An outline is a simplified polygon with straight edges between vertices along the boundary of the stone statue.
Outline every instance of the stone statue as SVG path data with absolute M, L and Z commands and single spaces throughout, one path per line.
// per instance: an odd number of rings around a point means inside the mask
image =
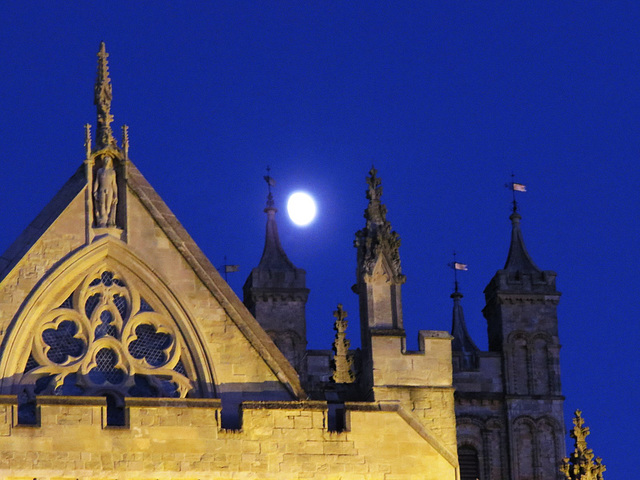
M 94 184 L 93 191 L 96 226 L 100 228 L 115 226 L 116 210 L 118 199 L 117 195 L 118 191 L 116 179 L 116 173 L 113 167 L 113 159 L 108 155 L 103 158 L 103 166 L 97 171 Z

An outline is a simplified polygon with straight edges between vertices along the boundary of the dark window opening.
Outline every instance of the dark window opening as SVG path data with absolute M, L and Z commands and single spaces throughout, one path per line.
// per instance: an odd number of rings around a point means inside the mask
M 35 395 L 30 394 L 27 390 L 23 390 L 23 392 L 18 395 L 17 417 L 17 425 L 38 425 L 37 405 L 36 404 Z
M 327 426 L 329 431 L 336 432 L 342 432 L 346 430 L 346 412 L 343 404 L 334 404 L 330 403 L 328 406 L 328 419 L 327 417 L 328 424 Z
M 460 469 L 460 476 L 461 480 L 480 480 L 480 474 L 478 453 L 475 448 L 468 446 L 463 446 L 458 448 L 458 454 Z
M 125 426 L 125 410 L 124 405 L 122 400 L 111 394 L 105 395 L 107 404 L 106 414 L 107 426 Z

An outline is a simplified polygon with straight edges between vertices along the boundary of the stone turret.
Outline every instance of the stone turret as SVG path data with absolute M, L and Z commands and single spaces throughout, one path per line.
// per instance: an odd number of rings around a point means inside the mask
M 305 355 L 307 342 L 306 333 L 305 307 L 309 291 L 306 287 L 305 270 L 295 267 L 285 253 L 280 241 L 276 221 L 277 208 L 275 208 L 271 187 L 275 183 L 271 177 L 265 177 L 269 186 L 269 190 L 265 212 L 267 216 L 265 243 L 263 253 L 258 266 L 252 270 L 243 287 L 244 303 L 299 374 L 304 381 L 306 373 Z
M 555 286 L 556 273 L 552 271 L 543 271 L 535 265 L 525 246 L 520 225 L 521 215 L 515 210 L 510 217 L 512 224 L 511 241 L 507 260 L 503 269 L 498 271 L 485 289 L 486 306 L 483 311 L 488 323 L 489 350 L 504 353 L 508 394 L 560 394 L 559 369 L 559 352 L 557 307 L 560 295 Z
M 399 253 L 400 239 L 398 234 L 392 230 L 391 225 L 386 218 L 387 208 L 381 202 L 382 189 L 381 181 L 377 176 L 377 171 L 373 166 L 367 179 L 368 187 L 366 195 L 369 202 L 364 214 L 366 221 L 365 227 L 357 232 L 354 244 L 357 249 L 357 282 L 352 289 L 360 296 L 360 308 L 363 332 L 363 338 L 373 331 L 380 330 L 395 331 L 404 334 L 400 291 L 406 277 L 401 273 L 401 265 Z
M 381 203 L 382 189 L 381 181 L 377 176 L 377 170 L 372 167 L 367 178 L 368 187 L 366 193 L 368 204 L 364 212 L 365 227 L 357 232 L 354 245 L 357 249 L 357 269 L 356 273 L 357 283 L 351 288 L 359 297 L 361 336 L 363 354 L 363 374 L 360 380 L 365 390 L 372 387 L 374 379 L 370 377 L 373 371 L 372 346 L 372 337 L 380 335 L 398 337 L 404 345 L 405 334 L 402 315 L 401 286 L 405 281 L 405 277 L 401 272 L 401 265 L 399 253 L 400 239 L 398 233 L 393 231 L 390 223 L 386 218 L 387 210 L 385 205 Z
M 511 476 L 515 479 L 526 478 L 560 478 L 557 468 L 564 451 L 564 433 L 563 400 L 560 383 L 559 350 L 557 307 L 560 296 L 555 284 L 556 272 L 539 269 L 526 250 L 520 225 L 521 217 L 514 202 L 514 209 L 510 217 L 512 228 L 510 248 L 504 268 L 498 271 L 485 289 L 486 305 L 483 312 L 488 324 L 489 350 L 501 355 L 502 363 L 506 418 Z M 532 450 L 525 445 L 533 446 Z

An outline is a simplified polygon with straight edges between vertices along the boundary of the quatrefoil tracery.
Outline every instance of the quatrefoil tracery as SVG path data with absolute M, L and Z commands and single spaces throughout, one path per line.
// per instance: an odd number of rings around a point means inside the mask
M 167 384 L 173 384 L 174 394 L 183 397 L 193 388 L 187 377 L 181 357 L 183 350 L 178 333 L 168 313 L 157 311 L 139 294 L 138 290 L 110 269 L 103 268 L 86 277 L 69 298 L 58 307 L 44 315 L 33 338 L 31 356 L 29 362 L 34 367 L 25 372 L 24 384 L 49 383 L 42 379 L 52 375 L 53 379 L 51 387 L 54 391 L 67 383 L 77 384 L 87 394 L 100 394 L 105 388 L 118 391 L 125 396 L 139 388 L 142 377 L 162 396 L 167 394 Z

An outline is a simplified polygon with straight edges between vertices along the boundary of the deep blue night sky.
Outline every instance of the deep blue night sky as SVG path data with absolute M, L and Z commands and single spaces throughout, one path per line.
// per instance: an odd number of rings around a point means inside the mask
M 349 313 L 352 342 L 357 345 L 357 299 L 350 289 L 355 280 L 354 232 L 362 227 L 367 172 L 374 163 L 382 179 L 389 220 L 402 238 L 401 256 L 408 283 L 403 287 L 404 322 L 413 346 L 418 329 L 450 329 L 453 274 L 446 266 L 454 249 L 470 268 L 460 276 L 466 319 L 475 343 L 487 348 L 483 288 L 506 259 L 510 234 L 510 193 L 504 186 L 513 171 L 529 191 L 519 196 L 523 231 L 529 252 L 539 267 L 558 272 L 558 289 L 563 292 L 559 313 L 566 420 L 580 407 L 592 432 L 588 443 L 607 465 L 606 478 L 634 478 L 636 452 L 640 323 L 638 302 L 640 149 L 640 3 L 636 2 L 256 2 L 46 2 L 3 2 L 0 6 L 0 135 L 2 175 L 0 182 L 0 250 L 5 250 L 83 161 L 83 123 L 95 124 L 93 89 L 99 41 L 106 41 L 113 81 L 115 126 L 130 125 L 131 158 L 216 266 L 226 257 L 241 269 L 228 280 L 237 293 L 262 253 L 265 222 L 265 166 L 271 165 L 282 244 L 295 265 L 307 270 L 309 347 L 328 349 L 333 338 L 332 313 L 339 301 Z M 316 196 L 320 215 L 309 228 L 294 227 L 284 215 L 286 195 L 301 188 Z

